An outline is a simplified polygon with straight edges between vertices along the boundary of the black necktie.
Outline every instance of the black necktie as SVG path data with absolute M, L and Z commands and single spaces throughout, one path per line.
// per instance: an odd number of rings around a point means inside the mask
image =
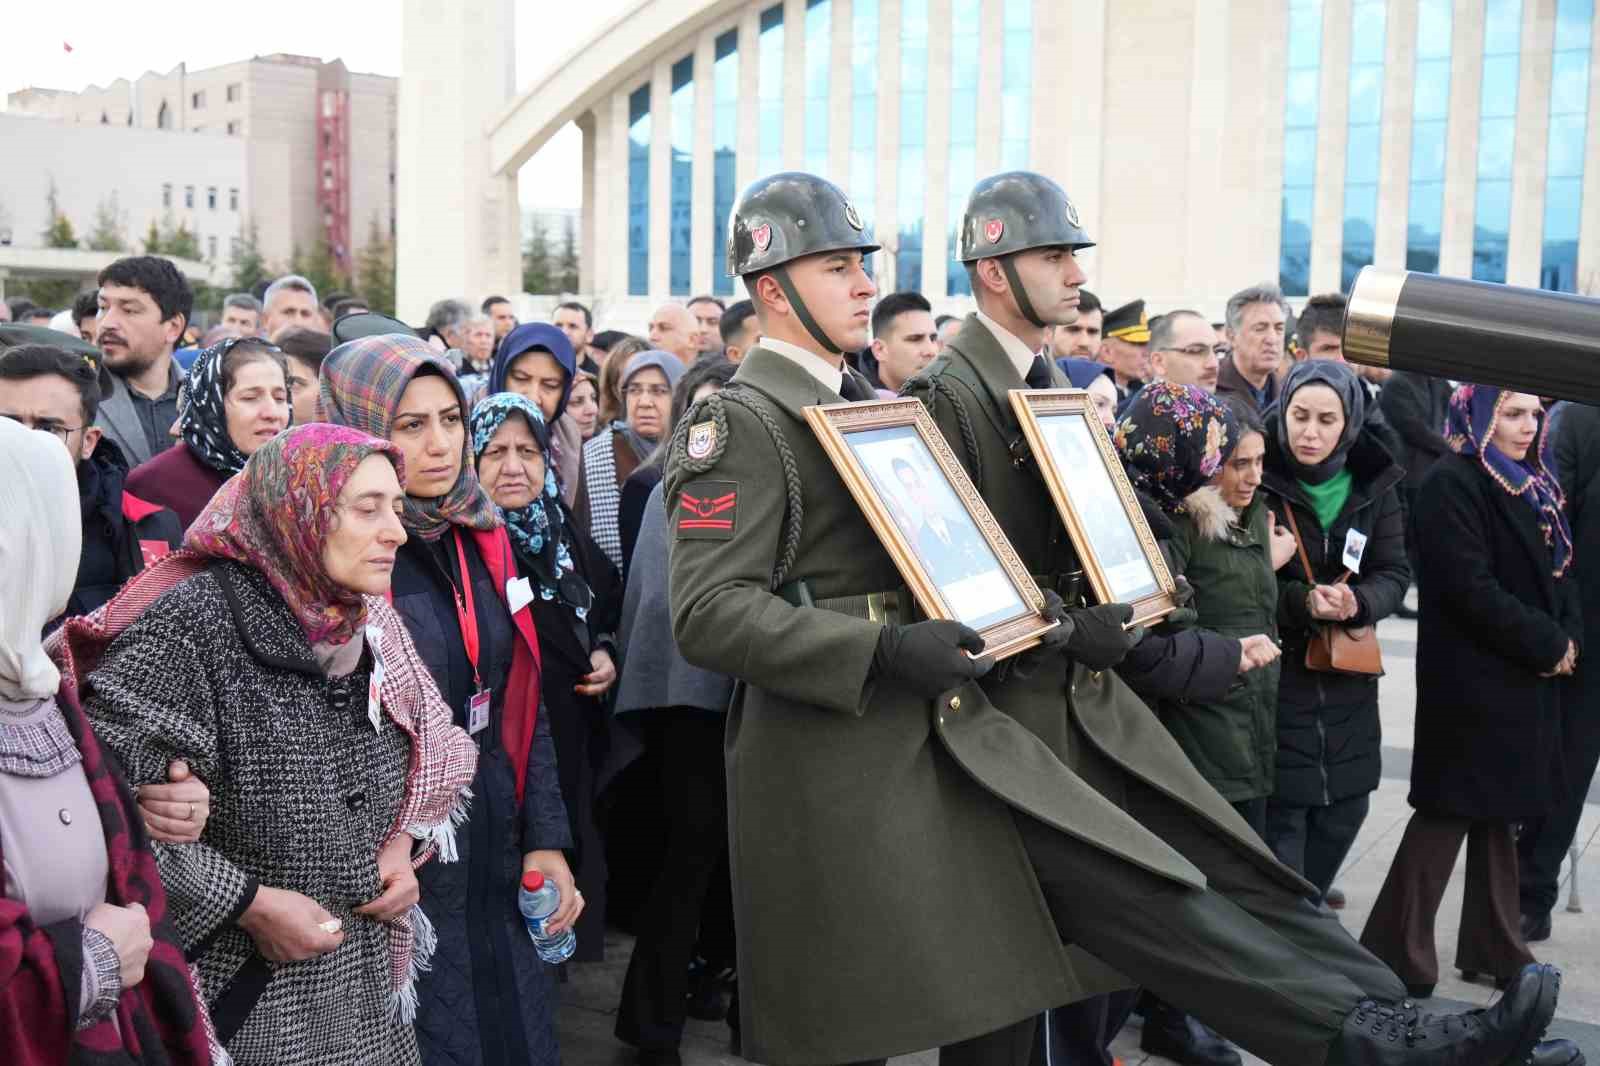
M 845 400 L 852 403 L 869 401 L 877 398 L 871 389 L 863 385 L 847 370 L 843 376 L 839 391 L 840 396 Z
M 1025 382 L 1030 389 L 1047 389 L 1053 386 L 1049 365 L 1043 356 L 1036 355 L 1025 378 Z

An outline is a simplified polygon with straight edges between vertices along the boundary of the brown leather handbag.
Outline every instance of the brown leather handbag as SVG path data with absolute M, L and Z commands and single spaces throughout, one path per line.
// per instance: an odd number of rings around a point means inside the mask
M 1308 670 L 1362 676 L 1382 676 L 1384 672 L 1375 626 L 1347 626 L 1335 623 L 1325 623 L 1313 632 L 1306 650 L 1305 665 Z M 1318 584 L 1300 534 L 1292 505 L 1286 501 L 1284 510 L 1295 541 L 1300 561 L 1311 585 Z M 1346 583 L 1352 574 L 1347 568 L 1334 584 Z

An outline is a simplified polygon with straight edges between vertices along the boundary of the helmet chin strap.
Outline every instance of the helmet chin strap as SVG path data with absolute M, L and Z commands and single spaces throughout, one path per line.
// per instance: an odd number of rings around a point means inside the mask
M 1050 326 L 1038 314 L 1031 302 L 1013 261 L 1014 254 L 999 257 L 998 261 L 1007 279 L 1015 298 L 1019 313 L 1033 325 L 1042 329 Z
M 813 338 L 831 354 L 842 354 L 842 348 L 833 342 L 812 315 L 789 276 L 786 264 L 773 268 L 771 272 L 784 292 L 801 324 Z

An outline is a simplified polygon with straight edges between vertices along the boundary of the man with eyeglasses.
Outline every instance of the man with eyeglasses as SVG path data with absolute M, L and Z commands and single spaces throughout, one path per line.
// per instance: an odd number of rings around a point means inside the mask
M 66 615 L 84 614 L 101 606 L 129 579 L 154 560 L 180 546 L 182 533 L 176 514 L 128 494 L 122 489 L 129 466 L 119 447 L 94 424 L 102 391 L 101 376 L 108 376 L 94 347 L 43 327 L 4 326 L 0 328 L 0 415 L 60 439 L 75 462 L 83 523 L 82 553 L 77 577 Z
M 1196 385 L 1214 394 L 1218 382 L 1220 345 L 1216 342 L 1212 328 L 1204 317 L 1192 310 L 1176 310 L 1162 315 L 1152 328 L 1149 348 L 1151 369 L 1154 379 L 1181 385 Z

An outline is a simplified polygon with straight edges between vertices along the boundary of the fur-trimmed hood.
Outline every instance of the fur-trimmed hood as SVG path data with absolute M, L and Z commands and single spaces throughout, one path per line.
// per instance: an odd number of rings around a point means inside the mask
M 1223 538 L 1231 527 L 1239 521 L 1239 513 L 1225 502 L 1218 488 L 1206 484 L 1184 498 L 1180 509 L 1192 519 L 1201 539 L 1215 541 Z

